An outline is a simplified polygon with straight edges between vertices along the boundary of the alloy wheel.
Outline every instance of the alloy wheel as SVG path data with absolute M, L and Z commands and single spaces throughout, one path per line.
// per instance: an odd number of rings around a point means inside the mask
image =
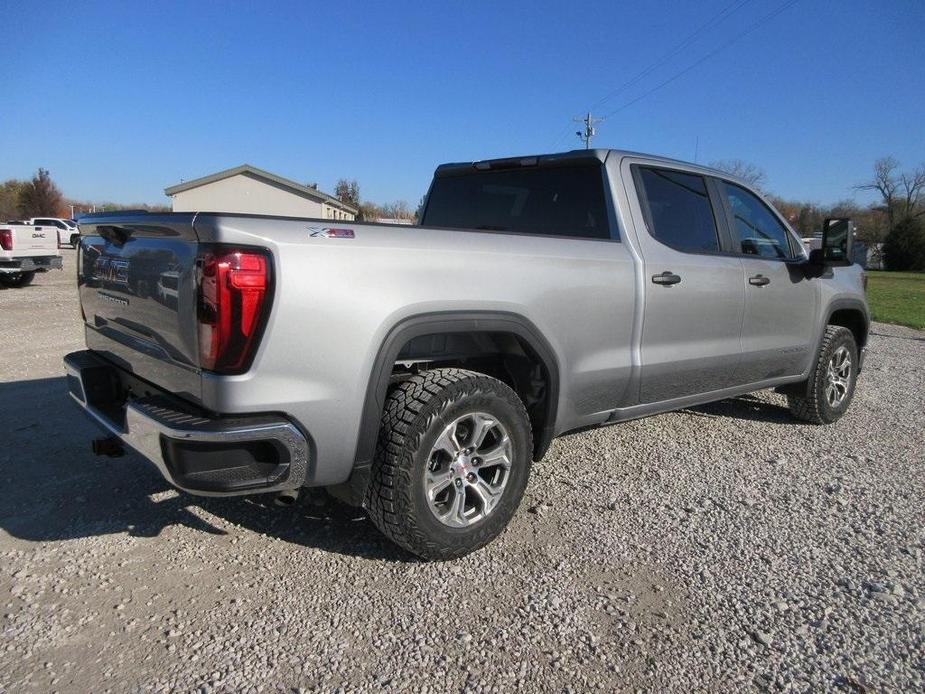
M 432 447 L 425 472 L 424 486 L 429 509 L 440 522 L 450 527 L 465 528 L 483 519 L 494 511 L 501 499 L 509 478 L 513 456 L 512 443 L 507 430 L 494 416 L 483 412 L 474 412 L 459 417 L 443 429 Z

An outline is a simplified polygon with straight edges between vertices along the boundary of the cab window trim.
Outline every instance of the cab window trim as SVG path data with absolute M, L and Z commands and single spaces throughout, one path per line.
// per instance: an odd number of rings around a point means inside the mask
M 717 206 L 719 194 L 715 186 L 711 184 L 711 177 L 702 173 L 658 164 L 638 163 L 631 163 L 630 168 L 636 193 L 648 235 L 658 243 L 677 252 L 689 255 L 694 255 L 728 257 L 736 254 L 728 252 L 729 234 L 726 226 L 725 209 L 720 213 Z M 682 174 L 701 178 L 704 182 L 713 217 L 717 243 L 717 251 L 698 250 L 676 246 L 658 237 L 655 232 L 655 228 L 647 192 L 641 174 L 642 169 Z
M 795 233 L 786 221 L 773 206 L 769 205 L 757 191 L 739 182 L 714 175 L 713 181 L 724 211 L 725 223 L 729 232 L 730 254 L 738 257 L 764 261 L 791 263 L 804 261 L 803 253 L 798 252 L 795 242 Z M 742 252 L 740 243 L 735 232 L 735 216 L 726 194 L 721 184 L 728 184 L 744 190 L 754 196 L 770 213 L 781 225 L 785 232 L 790 255 L 786 258 L 773 257 L 750 254 Z

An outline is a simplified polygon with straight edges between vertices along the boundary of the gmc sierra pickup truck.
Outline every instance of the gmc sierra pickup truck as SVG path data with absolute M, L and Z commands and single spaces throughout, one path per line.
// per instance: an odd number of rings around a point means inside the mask
M 0 286 L 13 287 L 22 287 L 31 283 L 36 273 L 62 268 L 62 259 L 58 250 L 57 228 L 18 222 L 0 223 Z
M 785 393 L 796 418 L 821 425 L 837 421 L 849 407 L 863 360 L 869 322 L 862 269 L 849 260 L 850 224 L 828 224 L 823 247 L 809 255 L 787 223 L 757 191 L 721 172 L 668 159 L 620 151 L 594 150 L 439 166 L 430 188 L 419 227 L 220 213 L 118 214 L 81 218 L 78 281 L 88 349 L 65 357 L 71 396 L 109 435 L 96 441 L 96 452 L 119 454 L 126 443 L 156 465 L 170 484 L 194 494 L 221 495 L 272 492 L 292 499 L 301 487 L 327 487 L 338 497 L 363 506 L 382 533 L 413 553 L 429 559 L 455 558 L 484 545 L 501 532 L 521 502 L 531 469 L 558 435 L 770 388 Z

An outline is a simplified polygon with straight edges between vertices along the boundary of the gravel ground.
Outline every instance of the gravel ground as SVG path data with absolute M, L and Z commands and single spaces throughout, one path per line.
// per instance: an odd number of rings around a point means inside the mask
M 562 438 L 535 469 L 523 506 L 507 533 L 487 548 L 457 562 L 430 565 L 416 561 L 381 538 L 363 514 L 313 492 L 288 509 L 275 508 L 264 498 L 210 501 L 176 493 L 140 458 L 96 459 L 88 451 L 95 430 L 66 400 L 60 357 L 83 346 L 73 283 L 74 252 L 67 251 L 65 271 L 39 276 L 31 288 L 0 291 L 0 418 L 6 443 L 0 452 L 0 691 L 261 690 L 579 691 L 587 689 L 677 691 L 922 691 L 925 685 L 925 333 L 876 323 L 869 358 L 850 413 L 833 427 L 813 427 L 790 420 L 781 397 L 768 392 Z

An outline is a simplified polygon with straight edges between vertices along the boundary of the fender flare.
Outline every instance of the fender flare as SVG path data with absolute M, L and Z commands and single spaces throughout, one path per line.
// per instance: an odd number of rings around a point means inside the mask
M 456 332 L 487 332 L 512 333 L 527 343 L 542 363 L 549 377 L 548 395 L 543 430 L 534 432 L 534 460 L 542 459 L 554 436 L 559 394 L 559 367 L 554 351 L 539 329 L 526 318 L 518 314 L 500 311 L 445 311 L 419 314 L 404 318 L 389 330 L 374 359 L 365 397 L 353 469 L 370 467 L 375 454 L 381 418 L 393 366 L 402 347 L 412 339 L 423 335 Z
M 848 309 L 857 311 L 863 316 L 865 324 L 865 333 L 869 334 L 871 320 L 867 306 L 860 299 L 849 297 L 834 298 L 827 306 L 825 324 L 828 325 L 832 316 L 836 311 Z
M 841 297 L 836 298 L 829 302 L 826 308 L 825 319 L 824 325 L 830 325 L 833 314 L 837 311 L 842 310 L 856 311 L 862 316 L 864 323 L 864 343 L 857 345 L 859 353 L 858 373 L 860 374 L 863 369 L 866 346 L 868 341 L 871 321 L 869 310 L 866 304 L 859 299 L 852 297 Z M 822 343 L 822 335 L 820 334 L 815 352 L 817 359 Z

